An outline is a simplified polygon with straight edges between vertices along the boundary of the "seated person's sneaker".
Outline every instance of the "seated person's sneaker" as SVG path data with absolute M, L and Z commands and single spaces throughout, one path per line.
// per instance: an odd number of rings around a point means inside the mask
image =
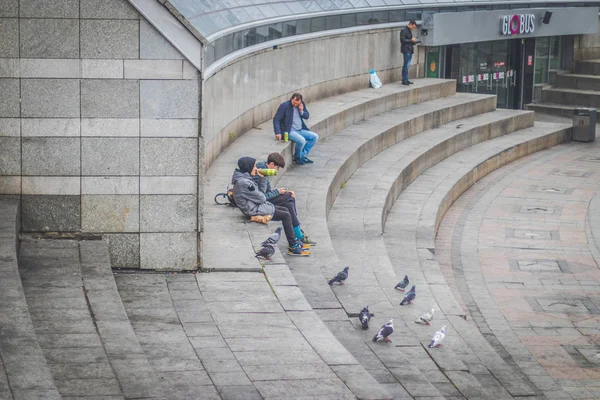
M 306 164 L 311 164 L 315 162 L 311 160 L 306 156 L 305 155 L 302 159 L 302 161 Z
M 301 247 L 303 249 L 310 249 L 311 245 L 309 244 L 304 243 L 302 240 L 298 240 L 297 238 L 295 245 L 297 245 Z
M 288 255 L 297 256 L 309 256 L 310 252 L 305 249 L 301 248 L 303 247 L 297 243 L 296 242 L 293 246 L 289 246 L 288 249 Z

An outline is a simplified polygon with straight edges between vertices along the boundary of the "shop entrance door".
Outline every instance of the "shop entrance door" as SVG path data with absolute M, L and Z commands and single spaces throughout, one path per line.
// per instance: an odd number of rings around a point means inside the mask
M 519 108 L 520 90 L 518 77 L 520 69 L 520 45 L 519 40 L 503 40 L 486 42 L 462 44 L 447 47 L 447 77 L 457 79 L 457 91 L 487 94 L 493 94 L 497 96 L 497 108 Z

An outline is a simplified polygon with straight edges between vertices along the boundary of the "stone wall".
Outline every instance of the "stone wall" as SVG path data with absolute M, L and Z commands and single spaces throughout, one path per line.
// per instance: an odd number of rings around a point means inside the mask
M 300 90 L 308 103 L 322 98 L 368 87 L 368 73 L 374 68 L 384 83 L 400 80 L 403 58 L 400 52 L 399 27 L 394 29 L 372 30 L 356 33 L 303 41 L 280 46 L 276 49 L 269 49 L 235 61 L 205 79 L 204 88 L 202 135 L 205 141 L 205 169 L 209 166 L 225 147 L 239 136 L 253 127 L 271 118 L 279 104 L 288 99 L 293 92 Z M 409 76 L 423 75 L 425 52 L 423 47 L 417 46 Z
M 22 232 L 59 232 L 99 234 L 109 242 L 113 267 L 164 269 L 195 269 L 197 264 L 198 200 L 198 166 L 203 163 L 198 131 L 199 103 L 199 79 L 197 71 L 125 0 L 0 0 L 0 195 L 21 195 Z
M 599 26 L 599 33 L 594 34 L 590 34 L 580 35 L 574 37 L 573 48 L 573 59 L 577 61 L 578 60 L 600 59 L 600 24 Z

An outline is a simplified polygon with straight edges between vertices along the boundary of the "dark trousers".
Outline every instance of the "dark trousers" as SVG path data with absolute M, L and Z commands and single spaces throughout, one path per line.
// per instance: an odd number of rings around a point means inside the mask
M 286 238 L 290 246 L 295 243 L 295 234 L 293 228 L 292 216 L 286 207 L 280 206 L 275 206 L 275 212 L 273 216 L 273 221 L 281 221 L 282 223 Z
M 291 193 L 287 193 L 280 195 L 269 200 L 269 202 L 276 206 L 285 207 L 288 211 L 292 219 L 292 223 L 293 227 L 300 225 L 297 215 L 297 211 L 295 199 L 291 195 Z

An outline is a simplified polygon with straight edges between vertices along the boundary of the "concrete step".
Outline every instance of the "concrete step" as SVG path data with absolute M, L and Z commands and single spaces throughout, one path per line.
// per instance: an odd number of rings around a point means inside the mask
M 89 308 L 82 279 L 78 241 L 68 240 L 41 240 L 31 239 L 22 242 L 19 259 L 19 268 L 27 302 L 37 337 L 59 392 L 64 397 L 93 396 L 110 396 L 125 397 L 120 384 L 110 363 Z
M 0 206 L 0 271 L 0 355 L 2 361 L 0 365 L 0 398 L 7 399 L 21 400 L 39 398 L 55 400 L 61 398 L 51 374 L 47 361 L 39 344 L 29 311 L 18 269 L 18 260 L 17 255 L 19 244 L 18 232 L 20 228 L 19 218 L 20 214 L 19 201 L 1 201 Z
M 525 109 L 534 111 L 538 113 L 542 113 L 547 114 L 568 117 L 572 117 L 574 112 L 575 106 L 557 104 L 547 103 L 531 103 L 526 105 L 525 104 Z
M 600 75 L 596 75 L 574 74 L 566 73 L 568 74 L 557 74 L 555 78 L 555 82 L 554 86 L 558 88 L 585 90 L 600 91 Z
M 120 385 L 126 399 L 151 398 L 164 398 L 166 393 L 162 389 L 159 377 L 150 364 L 143 351 L 132 327 L 119 295 L 111 267 L 108 245 L 105 241 L 83 241 L 79 243 L 81 275 L 86 297 L 95 325 L 111 366 Z
M 545 88 L 542 92 L 542 103 L 548 103 L 559 104 L 577 107 L 577 106 L 586 107 L 600 107 L 600 92 L 590 90 L 570 89 L 549 87 L 551 88 Z
M 575 71 L 577 74 L 594 75 L 600 75 L 600 59 L 592 59 L 586 60 L 576 61 L 575 67 Z
M 566 140 L 570 137 L 570 125 L 537 122 L 533 127 L 521 130 L 471 147 L 448 158 L 426 171 L 404 190 L 390 211 L 385 228 L 384 242 L 391 262 L 395 265 L 402 265 L 404 273 L 427 281 L 427 271 L 439 269 L 435 257 L 435 237 L 440 222 L 448 208 L 467 189 L 481 178 L 494 170 L 515 160 Z M 519 370 L 508 374 L 503 374 L 500 382 L 512 396 L 537 395 L 536 391 Z M 497 369 L 505 370 L 504 363 L 499 356 L 490 358 L 490 354 L 486 351 L 481 363 L 490 371 Z M 456 333 L 463 335 L 470 335 L 460 332 L 460 326 Z

